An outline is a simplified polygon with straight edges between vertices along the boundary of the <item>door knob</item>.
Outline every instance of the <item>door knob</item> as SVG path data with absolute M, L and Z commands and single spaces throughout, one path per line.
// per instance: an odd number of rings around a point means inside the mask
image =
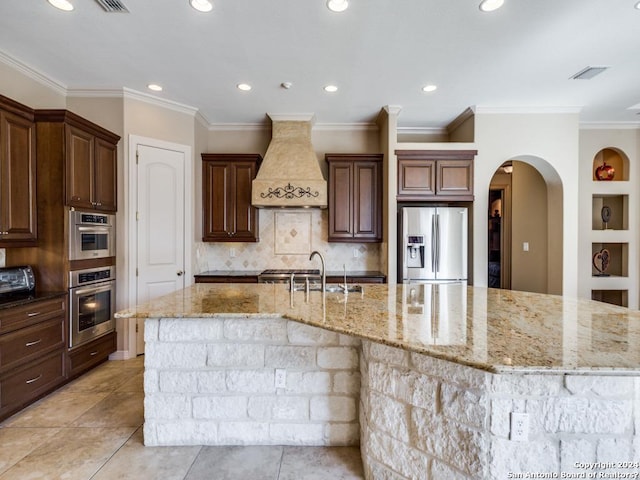
M 181 270 L 177 272 L 178 277 L 179 276 L 182 276 L 184 273 L 185 272 Z

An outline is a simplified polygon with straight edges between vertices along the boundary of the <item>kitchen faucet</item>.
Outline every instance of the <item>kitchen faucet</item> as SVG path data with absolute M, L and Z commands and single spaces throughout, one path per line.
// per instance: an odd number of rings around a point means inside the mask
M 310 255 L 309 260 L 312 260 L 315 255 L 318 255 L 321 261 L 321 265 L 322 287 L 322 291 L 325 292 L 326 290 L 326 280 L 325 261 L 323 255 L 318 251 L 313 251 Z

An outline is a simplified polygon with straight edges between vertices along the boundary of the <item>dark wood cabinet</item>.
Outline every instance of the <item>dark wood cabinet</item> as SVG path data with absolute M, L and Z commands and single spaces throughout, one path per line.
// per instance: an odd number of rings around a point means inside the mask
M 0 420 L 4 419 L 65 382 L 66 376 L 67 332 L 66 328 L 67 322 L 66 294 L 61 294 L 56 298 L 34 301 L 28 304 L 0 310 Z
M 39 144 L 47 144 L 55 150 L 44 153 L 54 159 L 61 155 L 64 161 L 64 199 L 67 206 L 89 210 L 108 212 L 117 212 L 117 144 L 120 137 L 97 125 L 71 112 L 64 110 L 36 110 L 36 118 Z
M 329 226 L 328 231 L 328 242 L 380 242 L 382 238 L 382 154 L 326 154 L 325 158 L 329 166 L 329 177 L 328 188 L 329 192 L 328 209 Z
M 251 187 L 262 159 L 259 154 L 202 154 L 203 184 L 203 241 L 212 242 L 257 242 L 259 237 L 258 226 L 258 210 L 251 205 Z
M 79 346 L 69 351 L 68 357 L 69 361 L 68 374 L 68 378 L 71 379 L 93 367 L 107 360 L 109 355 L 115 351 L 117 346 L 116 344 L 117 340 L 116 332 L 113 331 L 85 344 Z
M 477 151 L 473 150 L 443 150 L 423 151 L 395 150 L 398 160 L 398 175 L 397 198 L 400 201 L 441 200 L 450 201 L 473 201 L 473 161 Z
M 27 107 L 0 95 L 0 248 L 8 247 L 35 246 L 37 238 L 36 175 L 36 144 L 34 115 L 33 111 Z

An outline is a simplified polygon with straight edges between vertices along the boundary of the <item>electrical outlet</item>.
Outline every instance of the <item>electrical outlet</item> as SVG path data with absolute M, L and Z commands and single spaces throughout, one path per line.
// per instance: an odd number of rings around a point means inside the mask
M 357 248 L 353 248 L 353 258 L 358 258 L 359 256 L 359 249 Z
M 278 388 L 286 388 L 286 370 L 284 369 L 275 369 L 275 387 Z
M 510 423 L 510 441 L 517 441 L 521 442 L 528 441 L 529 431 L 529 415 L 526 413 L 511 412 Z
M 231 247 L 233 248 L 229 248 L 229 257 L 231 258 L 235 258 L 236 256 L 236 252 L 235 248 Z
M 528 252 L 529 250 L 529 242 L 523 242 L 523 250 L 524 252 Z

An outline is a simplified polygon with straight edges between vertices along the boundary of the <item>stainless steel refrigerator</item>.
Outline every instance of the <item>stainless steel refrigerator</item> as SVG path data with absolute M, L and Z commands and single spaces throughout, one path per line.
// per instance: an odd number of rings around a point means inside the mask
M 399 273 L 402 277 L 398 281 L 407 282 L 437 282 L 466 281 L 468 269 L 467 263 L 468 245 L 468 209 L 464 207 L 441 207 L 401 207 L 401 220 L 402 224 L 400 248 L 400 264 Z

